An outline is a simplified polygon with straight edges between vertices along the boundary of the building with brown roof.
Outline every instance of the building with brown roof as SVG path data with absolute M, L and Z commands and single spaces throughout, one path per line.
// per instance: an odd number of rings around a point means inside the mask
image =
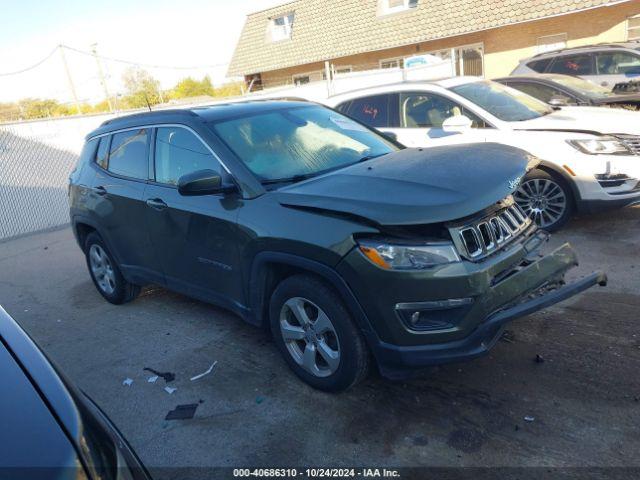
M 228 71 L 229 76 L 243 76 L 248 84 L 259 88 L 320 80 L 328 74 L 371 69 L 402 67 L 405 58 L 426 53 L 433 53 L 444 58 L 454 58 L 456 74 L 481 75 L 490 78 L 507 75 L 516 67 L 518 60 L 547 50 L 606 42 L 618 42 L 640 38 L 640 0 L 354 0 L 298 0 L 248 15 Z

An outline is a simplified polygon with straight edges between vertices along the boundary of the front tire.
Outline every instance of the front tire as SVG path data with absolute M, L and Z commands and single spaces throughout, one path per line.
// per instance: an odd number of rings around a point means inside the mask
M 104 298 L 111 303 L 116 304 L 121 304 L 129 302 L 135 299 L 141 291 L 141 287 L 126 281 L 123 276 L 115 260 L 101 238 L 96 232 L 92 232 L 87 237 L 84 249 L 88 268 L 95 287 Z
M 539 227 L 551 232 L 556 231 L 566 224 L 573 212 L 573 197 L 570 186 L 562 179 L 543 170 L 534 169 L 526 175 L 518 189 L 513 195 L 515 200 L 524 211 Z
M 313 276 L 303 274 L 290 277 L 282 281 L 275 290 L 270 301 L 270 325 L 275 342 L 289 366 L 298 377 L 316 389 L 331 392 L 343 391 L 362 381 L 368 374 L 370 359 L 365 340 L 339 296 L 326 284 Z

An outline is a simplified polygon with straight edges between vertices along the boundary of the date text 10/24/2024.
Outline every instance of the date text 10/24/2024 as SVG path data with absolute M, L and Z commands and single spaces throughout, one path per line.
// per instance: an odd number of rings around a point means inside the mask
M 234 478 L 250 477 L 265 478 L 402 478 L 398 470 L 383 468 L 361 468 L 357 469 L 349 468 L 307 468 L 298 470 L 293 468 L 269 468 L 259 469 L 234 469 L 233 474 Z

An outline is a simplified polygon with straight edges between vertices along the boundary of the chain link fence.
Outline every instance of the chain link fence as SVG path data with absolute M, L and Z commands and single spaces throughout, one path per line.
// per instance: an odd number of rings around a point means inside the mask
M 63 225 L 69 222 L 69 215 L 67 189 L 68 177 L 74 167 L 78 157 L 77 152 L 61 147 L 56 140 L 58 136 L 55 128 L 37 131 L 9 126 L 0 126 L 0 240 L 36 231 Z M 80 141 L 82 136 L 78 134 Z

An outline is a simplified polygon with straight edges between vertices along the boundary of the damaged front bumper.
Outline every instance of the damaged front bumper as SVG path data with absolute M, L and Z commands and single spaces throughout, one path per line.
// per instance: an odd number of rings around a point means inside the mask
M 416 368 L 469 360 L 486 354 L 493 346 L 500 337 L 505 325 L 512 320 L 525 316 L 569 298 L 597 284 L 602 286 L 606 285 L 607 277 L 603 272 L 594 272 L 583 279 L 542 294 L 534 298 L 500 311 L 489 317 L 469 336 L 459 340 L 438 344 L 415 346 L 398 346 L 380 342 L 376 352 L 376 357 L 382 360 L 381 364 L 383 373 L 388 377 L 404 376 L 405 371 L 400 376 L 394 367 Z
M 423 289 L 429 290 L 428 282 L 437 285 L 447 282 L 460 287 L 456 296 L 444 301 L 435 299 L 421 304 L 432 304 L 442 309 L 438 312 L 443 320 L 443 327 L 424 331 L 412 330 L 402 315 L 397 315 L 395 322 L 403 324 L 403 330 L 396 330 L 397 334 L 389 340 L 378 337 L 370 345 L 383 375 L 390 378 L 405 378 L 409 370 L 440 364 L 469 360 L 487 353 L 499 338 L 506 324 L 515 319 L 532 313 L 567 299 L 595 285 L 606 285 L 607 279 L 604 273 L 596 272 L 570 284 L 564 284 L 564 273 L 577 264 L 577 258 L 569 244 L 565 244 L 548 254 L 541 256 L 536 252 L 548 236 L 539 230 L 503 259 L 495 259 L 493 263 L 467 273 L 466 281 L 462 282 L 455 274 L 448 275 L 444 270 L 425 280 Z M 420 309 L 420 302 L 395 304 L 396 309 Z M 447 326 L 446 321 L 459 313 L 459 318 Z M 510 268 L 503 268 L 507 261 L 513 261 Z M 384 323 L 387 327 L 391 321 L 388 317 Z

